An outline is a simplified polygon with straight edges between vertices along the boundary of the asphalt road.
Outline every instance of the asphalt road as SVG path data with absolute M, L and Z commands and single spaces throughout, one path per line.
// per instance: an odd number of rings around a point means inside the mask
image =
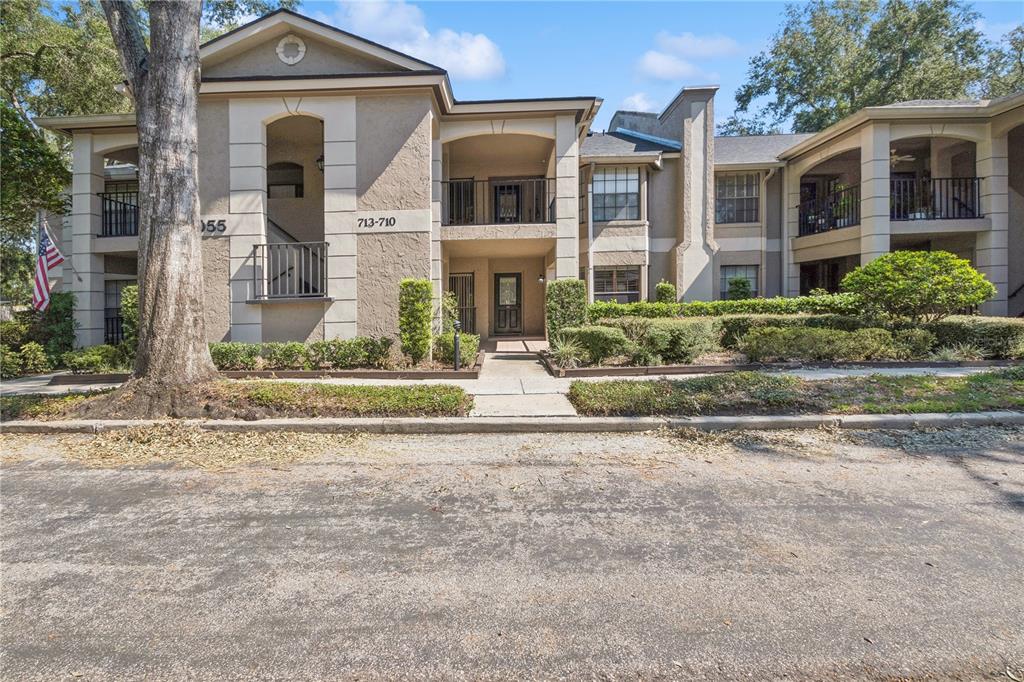
M 324 461 L 214 473 L 188 468 L 95 469 L 63 459 L 57 439 L 6 439 L 2 475 L 2 617 L 0 675 L 3 679 L 375 679 L 379 678 L 822 679 L 1005 679 L 1024 671 L 1024 430 L 978 429 L 926 434 L 845 435 L 774 433 L 733 443 L 645 435 L 567 436 L 376 437 Z

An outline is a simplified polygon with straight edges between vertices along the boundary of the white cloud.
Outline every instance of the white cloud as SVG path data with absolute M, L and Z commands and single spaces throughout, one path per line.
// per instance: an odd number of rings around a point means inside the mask
M 446 69 L 452 76 L 470 79 L 489 79 L 504 76 L 506 65 L 499 47 L 485 35 L 480 33 L 458 32 L 448 28 L 442 28 L 433 33 L 426 27 L 425 16 L 419 7 L 401 0 L 372 0 L 368 1 L 340 1 L 338 10 L 332 15 L 319 14 L 318 19 L 341 27 L 351 32 Z
M 622 106 L 625 110 L 645 112 L 656 112 L 658 108 L 655 102 L 648 97 L 646 93 L 642 92 L 637 92 L 623 99 Z
M 658 33 L 655 39 L 659 48 L 668 53 L 687 58 L 700 59 L 737 55 L 741 50 L 739 43 L 730 37 L 720 34 L 701 36 L 686 32 L 676 35 L 663 31 Z
M 660 80 L 673 80 L 703 77 L 703 71 L 697 66 L 677 56 L 654 50 L 648 50 L 641 58 L 638 63 L 638 69 L 643 75 Z

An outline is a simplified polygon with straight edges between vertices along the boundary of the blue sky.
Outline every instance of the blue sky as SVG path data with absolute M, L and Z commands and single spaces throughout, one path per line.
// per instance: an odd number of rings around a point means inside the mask
M 594 128 L 604 129 L 615 109 L 626 108 L 659 111 L 683 85 L 720 84 L 715 116 L 720 122 L 733 112 L 735 90 L 743 82 L 748 59 L 764 48 L 781 23 L 784 3 L 774 2 L 412 2 L 389 0 L 370 2 L 306 0 L 299 11 L 449 69 L 457 99 L 478 99 L 583 95 L 601 96 L 605 101 Z M 974 7 L 983 15 L 978 27 L 991 38 L 996 38 L 1024 20 L 1024 2 L 978 2 Z

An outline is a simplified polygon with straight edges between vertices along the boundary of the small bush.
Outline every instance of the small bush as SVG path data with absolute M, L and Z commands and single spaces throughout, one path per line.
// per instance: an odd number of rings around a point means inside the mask
M 585 282 L 578 279 L 558 279 L 547 283 L 545 295 L 545 308 L 548 339 L 553 338 L 563 329 L 570 327 L 579 327 L 587 324 L 587 295 Z
M 270 342 L 261 344 L 260 351 L 261 364 L 263 369 L 274 370 L 286 370 L 303 369 L 306 364 L 306 344 L 299 342 Z
M 961 310 L 978 305 L 995 295 L 996 288 L 966 260 L 946 251 L 895 251 L 883 255 L 847 274 L 840 284 L 843 290 L 860 296 L 866 312 L 897 319 L 906 319 L 913 323 L 939 320 Z
M 733 277 L 728 280 L 727 287 L 728 285 L 727 296 L 728 300 L 744 300 L 752 298 L 752 288 L 748 279 L 744 277 Z
M 19 353 L 21 360 L 21 370 L 23 374 L 37 374 L 46 372 L 50 370 L 51 365 L 42 346 L 35 342 L 27 342 L 21 348 Z
M 310 369 L 328 369 L 383 368 L 389 365 L 390 350 L 394 341 L 387 337 L 355 337 L 351 339 L 334 339 L 310 343 L 306 348 L 306 367 Z
M 97 345 L 80 350 L 67 352 L 62 357 L 63 364 L 76 374 L 87 373 L 118 372 L 127 370 L 127 360 L 122 351 L 117 347 L 109 345 Z
M 665 280 L 661 280 L 656 284 L 655 291 L 655 298 L 658 303 L 677 303 L 677 293 L 675 285 Z
M 659 351 L 666 363 L 673 364 L 688 364 L 693 362 L 697 357 L 720 349 L 721 325 L 717 320 L 706 318 L 688 318 L 690 319 L 654 320 L 652 326 L 652 334 L 662 335 L 664 345 Z
M 475 365 L 476 357 L 479 350 L 480 336 L 475 334 L 460 333 L 460 367 L 471 367 Z M 435 360 L 447 365 L 453 365 L 455 356 L 454 349 L 454 331 L 449 331 L 435 338 L 434 343 Z
M 938 347 L 947 347 L 963 344 L 973 345 L 981 351 L 986 358 L 1009 358 L 1020 343 L 1024 343 L 1024 319 L 1012 318 L 968 316 L 951 316 L 939 321 L 923 324 L 922 328 L 936 335 Z
M 18 349 L 27 339 L 29 328 L 28 324 L 24 319 L 15 318 L 0 322 L 0 344 L 7 346 L 11 349 Z
M 123 343 L 129 356 L 134 358 L 138 342 L 139 304 L 139 292 L 137 284 L 123 287 L 121 294 L 121 308 Z
M 563 369 L 571 369 L 579 367 L 584 361 L 585 352 L 582 346 L 572 337 L 562 333 L 554 337 L 551 341 L 549 349 L 549 353 L 555 365 Z
M 0 378 L 7 379 L 15 378 L 21 375 L 22 368 L 21 354 L 5 345 L 0 345 Z
M 248 371 L 258 369 L 260 364 L 260 344 L 237 342 L 218 342 L 209 344 L 210 353 L 214 364 L 220 371 Z
M 852 331 L 865 327 L 865 322 L 859 318 L 841 315 L 828 314 L 824 315 L 810 315 L 799 314 L 795 315 L 727 315 L 716 318 L 720 322 L 723 332 L 721 342 L 722 346 L 728 349 L 736 349 L 740 339 L 752 329 L 763 327 L 808 327 L 838 329 L 845 331 Z
M 401 281 L 399 296 L 399 334 L 402 352 L 408 356 L 416 364 L 428 356 L 431 348 L 432 285 L 429 279 L 418 279 L 406 278 Z
M 912 328 L 908 329 L 898 329 L 893 334 L 893 341 L 896 354 L 895 358 L 901 360 L 914 360 L 926 358 L 937 343 L 936 335 L 926 330 Z
M 957 343 L 950 346 L 943 346 L 936 350 L 931 356 L 933 360 L 941 361 L 954 362 L 975 361 L 984 359 L 985 354 L 983 350 L 974 344 L 968 343 Z
M 591 325 L 591 326 L 570 327 L 564 328 L 559 333 L 565 339 L 570 339 L 581 346 L 590 363 L 598 365 L 611 357 L 627 354 L 631 344 L 621 329 L 611 327 Z

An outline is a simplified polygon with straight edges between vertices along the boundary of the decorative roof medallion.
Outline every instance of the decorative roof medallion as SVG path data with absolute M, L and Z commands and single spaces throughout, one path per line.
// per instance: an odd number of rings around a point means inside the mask
M 279 41 L 276 50 L 277 55 L 282 62 L 287 65 L 294 65 L 302 60 L 306 52 L 306 46 L 303 40 L 298 36 L 294 34 L 288 34 Z

